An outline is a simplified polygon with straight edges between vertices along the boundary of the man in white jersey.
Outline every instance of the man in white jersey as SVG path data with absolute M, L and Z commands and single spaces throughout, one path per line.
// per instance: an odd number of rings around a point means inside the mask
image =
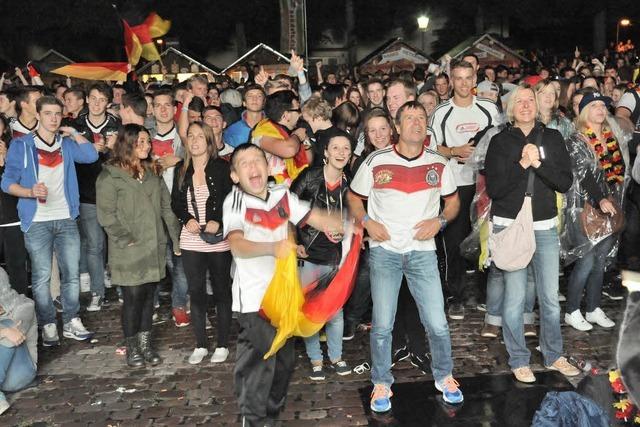
M 78 315 L 79 307 L 79 273 L 80 237 L 75 219 L 79 216 L 79 194 L 75 163 L 94 163 L 99 157 L 93 145 L 73 128 L 60 126 L 63 112 L 62 103 L 54 97 L 44 96 L 36 102 L 36 115 L 39 122 L 38 130 L 13 141 L 7 154 L 5 170 L 1 184 L 2 190 L 19 198 L 18 210 L 26 246 L 32 262 L 32 290 L 36 306 L 36 312 L 44 346 L 56 345 L 59 341 L 56 323 L 56 311 L 52 302 L 50 289 L 51 267 L 54 247 L 62 277 L 61 285 L 63 328 L 64 337 L 80 340 L 88 339 L 92 335 L 84 327 Z
M 403 275 L 416 302 L 429 342 L 432 355 L 431 368 L 437 389 L 443 392 L 443 399 L 449 403 L 462 403 L 462 393 L 452 375 L 453 365 L 449 330 L 444 309 L 444 303 L 437 263 L 434 237 L 458 214 L 459 202 L 454 177 L 447 159 L 437 152 L 425 148 L 423 143 L 427 133 L 427 116 L 423 106 L 416 101 L 409 101 L 398 109 L 395 122 L 399 135 L 399 143 L 373 153 L 361 165 L 352 182 L 348 200 L 352 215 L 365 226 L 370 237 L 371 294 L 373 303 L 371 339 L 372 380 L 374 387 L 371 399 L 371 409 L 375 412 L 385 412 L 391 409 L 391 385 L 393 381 L 391 370 L 391 351 L 392 331 L 399 291 Z M 444 199 L 444 209 L 440 212 L 440 200 Z M 362 199 L 368 200 L 366 212 Z
M 16 97 L 15 104 L 16 111 L 18 116 L 17 119 L 10 121 L 13 139 L 31 133 L 36 129 L 38 124 L 36 108 L 36 102 L 42 95 L 41 88 L 34 86 L 26 86 L 19 89 Z
M 450 298 L 448 313 L 450 318 L 458 320 L 464 319 L 464 301 L 475 308 L 477 296 L 465 291 L 464 274 L 466 270 L 465 261 L 460 252 L 460 244 L 471 231 L 470 214 L 470 207 L 475 191 L 475 183 L 474 170 L 466 163 L 475 148 L 472 140 L 477 133 L 490 126 L 498 124 L 500 120 L 498 109 L 492 101 L 474 96 L 472 92 L 476 81 L 475 66 L 465 61 L 459 61 L 451 64 L 451 80 L 453 87 L 453 97 L 437 106 L 432 115 L 429 126 L 432 137 L 432 143 L 436 143 L 441 154 L 451 159 L 452 172 L 455 178 L 460 199 L 460 214 L 447 228 L 443 235 L 446 255 L 446 275 L 445 282 Z

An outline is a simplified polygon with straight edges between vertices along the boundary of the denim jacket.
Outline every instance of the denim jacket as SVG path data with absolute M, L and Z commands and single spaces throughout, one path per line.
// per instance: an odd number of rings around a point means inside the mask
M 32 188 L 38 181 L 38 175 L 39 165 L 37 159 L 37 151 L 34 139 L 35 133 L 29 134 L 12 140 L 5 160 L 5 169 L 0 186 L 3 191 L 8 193 L 10 185 L 17 184 L 26 188 Z M 62 138 L 61 142 L 64 170 L 64 192 L 70 211 L 70 217 L 74 220 L 79 214 L 79 194 L 75 163 L 94 163 L 98 158 L 98 154 L 92 143 L 79 144 L 71 138 L 58 135 L 55 138 Z M 21 228 L 24 233 L 30 228 L 37 209 L 37 200 L 33 198 L 20 198 L 18 202 L 18 213 L 21 223 Z

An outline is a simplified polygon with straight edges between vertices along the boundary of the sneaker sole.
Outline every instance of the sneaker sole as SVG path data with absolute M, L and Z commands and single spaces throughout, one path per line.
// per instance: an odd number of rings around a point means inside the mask
M 102 307 L 87 307 L 86 310 L 88 312 L 93 312 L 100 311 Z
M 77 341 L 84 341 L 89 339 L 90 337 L 91 339 L 92 334 L 88 334 L 87 336 L 81 337 L 75 335 L 75 334 L 67 332 L 63 332 L 63 337 L 76 340 Z
M 465 316 L 463 315 L 448 315 L 450 319 L 455 320 L 464 320 Z
M 336 371 L 335 373 L 340 376 L 344 376 L 349 375 L 353 372 L 351 370 L 347 372 L 338 372 Z
M 310 380 L 317 381 L 321 381 L 326 379 L 326 377 L 324 376 L 320 377 L 316 377 L 310 376 L 308 377 Z
M 445 396 L 444 392 L 440 389 L 438 384 L 434 381 L 435 388 L 442 394 L 443 401 L 449 404 L 454 405 L 460 404 L 464 402 L 464 397 L 463 397 L 458 401 L 454 401 L 450 400 Z
M 43 341 L 42 345 L 45 347 L 50 347 L 59 346 L 59 340 L 57 341 Z
M 349 341 L 354 340 L 352 339 L 356 336 L 354 335 L 350 335 L 352 336 L 343 336 L 342 340 L 345 341 Z
M 385 413 L 390 411 L 391 409 L 391 404 L 389 403 L 388 407 L 382 408 L 377 408 L 379 409 L 374 408 L 373 404 L 370 405 L 370 408 L 373 412 L 378 413 Z
M 611 300 L 616 301 L 623 300 L 625 296 L 611 295 L 605 292 L 602 292 L 602 294 Z
M 578 372 L 574 374 L 568 374 L 563 372 L 559 369 L 552 366 L 545 366 L 545 369 L 559 372 L 564 375 L 566 376 L 570 376 L 571 377 L 580 375 L 580 371 L 578 369 Z
M 179 328 L 185 327 L 190 325 L 190 323 L 175 323 L 174 321 L 175 326 Z

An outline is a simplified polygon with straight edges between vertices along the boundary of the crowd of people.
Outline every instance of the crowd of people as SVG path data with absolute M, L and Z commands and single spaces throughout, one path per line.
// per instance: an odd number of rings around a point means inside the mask
M 423 372 L 430 372 L 445 402 L 456 405 L 465 399 L 455 376 L 448 319 L 462 321 L 471 309 L 486 312 L 482 337 L 503 338 L 516 381 L 535 383 L 525 337 L 538 336 L 545 367 L 573 377 L 581 371 L 564 357 L 561 321 L 580 331 L 614 327 L 617 314 L 604 312 L 600 298 L 623 299 L 622 289 L 615 277 L 619 268 L 640 269 L 640 162 L 634 162 L 640 135 L 640 92 L 634 51 L 585 57 L 577 49 L 573 58 L 549 64 L 538 58 L 522 68 L 485 65 L 473 53 L 416 70 L 362 76 L 344 69 L 327 71 L 319 62 L 308 76 L 302 59 L 293 52 L 288 74 L 268 75 L 260 65 L 248 66 L 242 83 L 198 74 L 183 82 L 161 81 L 116 83 L 27 80 L 17 68 L 15 81 L 0 81 L 0 235 L 8 277 L 0 271 L 0 390 L 13 391 L 27 386 L 36 376 L 38 329 L 43 349 L 59 344 L 57 312 L 61 312 L 63 338 L 85 341 L 93 335 L 82 323 L 79 299 L 82 286 L 92 293 L 87 312 L 99 312 L 105 303 L 105 287 L 118 286 L 128 367 L 162 364 L 152 333 L 161 284 L 171 283 L 171 314 L 176 327 L 193 326 L 194 348 L 187 361 L 197 366 L 211 353 L 211 364 L 228 360 L 231 324 L 239 322 L 234 373 L 237 398 L 245 425 L 270 425 L 282 410 L 295 360 L 293 339 L 265 360 L 276 330 L 259 308 L 275 271 L 275 260 L 296 251 L 301 285 L 308 291 L 340 269 L 347 255 L 349 235 L 364 228 L 365 238 L 351 296 L 320 332 L 304 338 L 310 380 L 323 381 L 328 373 L 348 376 L 353 370 L 342 354 L 342 342 L 370 329 L 372 412 L 390 410 L 394 364 L 406 359 Z M 530 248 L 508 236 L 518 225 L 529 235 Z M 210 345 L 206 329 L 215 312 L 215 346 Z M 566 291 L 559 292 L 560 275 L 568 276 Z M 10 406 L 0 391 L 0 414 Z M 326 340 L 328 363 L 320 344 Z M 566 293 L 565 317 L 560 311 Z

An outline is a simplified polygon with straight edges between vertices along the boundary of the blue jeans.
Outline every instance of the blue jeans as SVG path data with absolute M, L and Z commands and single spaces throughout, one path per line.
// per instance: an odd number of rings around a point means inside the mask
M 504 280 L 502 272 L 493 263 L 489 269 L 487 280 L 487 295 L 486 300 L 487 308 L 487 312 L 485 316 L 485 323 L 496 326 L 502 326 L 502 317 L 504 293 Z M 531 265 L 527 269 L 527 284 L 525 300 L 524 315 L 524 324 L 532 325 L 535 321 L 534 309 L 536 296 L 535 287 L 535 282 L 533 276 L 533 269 Z
M 333 363 L 342 360 L 342 340 L 344 329 L 343 311 L 341 308 L 325 325 L 325 330 L 327 338 L 328 356 Z M 332 266 L 315 264 L 305 261 L 299 270 L 302 286 L 306 287 L 332 270 Z M 307 354 L 311 362 L 323 362 L 323 356 L 318 333 L 304 339 Z
M 76 221 L 68 219 L 39 222 L 33 222 L 28 231 L 24 233 L 25 239 L 25 245 L 30 256 L 32 267 L 32 291 L 36 307 L 38 322 L 40 327 L 56 321 L 56 311 L 51 298 L 50 286 L 53 251 L 55 250 L 61 277 L 61 297 L 63 309 L 62 317 L 65 324 L 78 315 L 79 307 L 79 275 L 80 237 Z
M 568 286 L 567 303 L 566 312 L 571 313 L 579 309 L 583 291 L 586 286 L 586 312 L 592 312 L 601 305 L 601 291 L 603 283 L 604 272 L 607 256 L 618 237 L 613 235 L 607 237 L 601 241 L 582 257 L 577 260 L 569 278 Z
M 103 228 L 98 224 L 96 205 L 92 204 L 80 203 L 80 215 L 78 223 L 82 242 L 82 249 L 80 263 L 80 272 L 89 272 L 91 285 L 91 292 L 101 297 L 104 297 L 104 242 L 105 240 Z M 83 264 L 86 264 L 86 269 L 83 268 Z
M 562 340 L 560 320 L 560 305 L 558 300 L 559 272 L 559 240 L 556 227 L 549 230 L 535 231 L 536 249 L 530 264 L 533 268 L 535 287 L 538 298 L 540 317 L 540 344 L 545 366 L 551 366 L 562 354 Z M 513 272 L 503 271 L 504 283 L 503 318 L 503 336 L 509 356 L 509 366 L 514 369 L 529 365 L 530 353 L 526 346 L 524 334 L 523 317 L 527 284 L 527 267 Z M 501 231 L 502 227 L 495 227 L 495 232 Z
M 35 365 L 30 356 L 27 345 L 27 340 L 20 345 L 15 347 L 7 347 L 0 344 L 0 397 L 3 397 L 2 392 L 15 392 L 21 390 L 31 382 L 35 378 L 37 370 Z M 0 323 L 1 327 L 10 327 L 14 325 L 13 321 L 9 319 L 3 319 Z
M 167 247 L 167 266 L 171 275 L 172 287 L 171 300 L 172 298 L 172 308 L 185 308 L 187 301 L 188 285 L 183 266 L 182 257 L 174 255 L 172 242 L 169 240 Z M 154 298 L 154 303 L 159 302 L 159 286 L 156 286 Z
M 392 331 L 397 308 L 398 296 L 403 274 L 406 278 L 409 289 L 416 303 L 421 320 L 427 334 L 432 355 L 431 367 L 435 381 L 441 381 L 452 373 L 453 366 L 450 335 L 444 309 L 444 302 L 435 251 L 413 251 L 402 254 L 389 251 L 381 247 L 370 248 L 370 275 L 373 306 L 370 342 L 372 362 L 372 383 L 377 384 L 392 385 L 394 379 L 391 373 L 391 353 Z

